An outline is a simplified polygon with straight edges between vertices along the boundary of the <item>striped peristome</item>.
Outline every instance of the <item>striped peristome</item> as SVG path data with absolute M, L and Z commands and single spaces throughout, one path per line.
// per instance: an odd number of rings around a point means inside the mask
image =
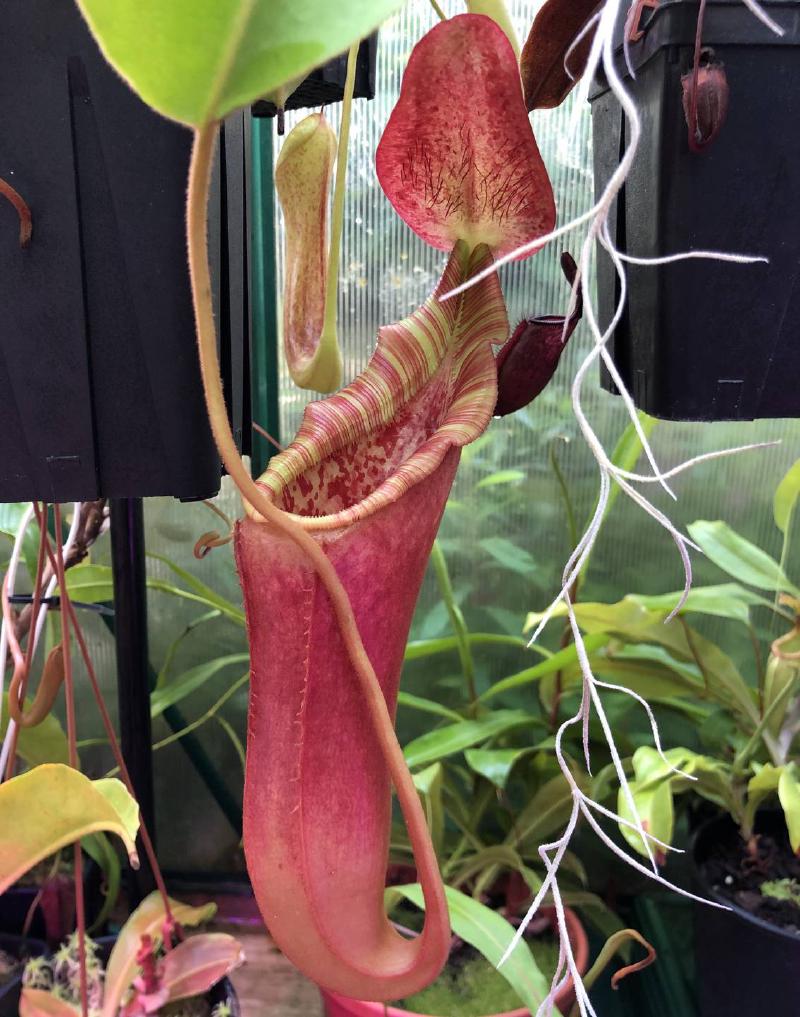
M 341 392 L 308 406 L 296 438 L 286 450 L 274 458 L 259 481 L 281 507 L 295 515 L 308 530 L 334 530 L 365 517 L 392 502 L 435 470 L 450 448 L 466 445 L 481 434 L 491 419 L 497 396 L 497 377 L 492 346 L 503 343 L 508 335 L 508 318 L 498 278 L 494 274 L 457 297 L 442 301 L 441 296 L 491 263 L 491 252 L 483 245 L 471 251 L 464 242 L 457 243 L 435 291 L 412 316 L 379 330 L 377 348 L 365 371 Z

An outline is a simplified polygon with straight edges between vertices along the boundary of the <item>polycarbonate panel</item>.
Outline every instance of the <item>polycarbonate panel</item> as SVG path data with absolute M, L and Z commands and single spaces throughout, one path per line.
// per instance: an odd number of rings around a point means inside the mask
M 466 451 L 440 534 L 466 620 L 476 630 L 520 633 L 526 611 L 544 608 L 558 590 L 560 571 L 571 549 L 560 492 L 548 456 L 555 447 L 581 523 L 594 507 L 598 471 L 581 437 L 570 406 L 570 382 L 590 343 L 584 326 L 573 339 L 552 384 L 531 408 L 492 424 L 486 436 Z M 364 366 L 373 350 L 378 327 L 412 312 L 431 291 L 445 262 L 444 255 L 425 246 L 395 215 L 376 181 L 373 154 L 395 99 L 410 48 L 437 19 L 427 0 L 415 0 L 380 31 L 376 100 L 354 103 L 339 292 L 339 326 L 347 382 Z M 800 429 L 795 421 L 766 421 L 753 424 L 657 424 L 652 443 L 664 467 L 709 450 L 758 441 L 782 440 L 781 446 L 702 466 L 674 481 L 678 503 L 651 487 L 650 495 L 682 527 L 696 518 L 722 518 L 777 556 L 780 541 L 771 516 L 771 493 L 784 470 L 800 452 Z M 177 744 L 158 750 L 155 759 L 162 854 L 167 865 L 185 869 L 234 867 L 239 863 L 238 840 Z M 671 539 L 639 509 L 619 499 L 600 538 L 581 597 L 616 599 L 629 592 L 665 592 L 680 587 L 683 570 Z M 570 101 L 562 109 L 533 116 L 536 134 L 555 187 L 560 223 L 589 207 L 592 194 L 589 112 Z M 217 524 L 206 508 L 157 499 L 147 503 L 148 549 L 171 558 L 235 601 L 240 599 L 229 548 L 218 549 L 199 563 L 190 554 L 196 537 Z M 558 272 L 557 245 L 501 272 L 512 318 L 563 311 L 568 291 Z M 202 609 L 155 591 L 150 594 L 152 660 L 160 667 L 170 644 Z M 198 662 L 243 648 L 243 633 L 222 620 L 207 623 L 184 642 L 174 661 L 175 675 Z M 627 423 L 620 400 L 600 390 L 596 371 L 589 373 L 583 405 L 606 446 L 612 448 Z M 456 661 L 445 656 L 409 668 L 405 680 L 408 690 L 459 700 Z M 241 770 L 236 750 L 223 728 L 213 721 L 200 728 L 198 735 L 232 794 L 240 794 Z M 280 396 L 282 441 L 289 441 L 311 396 L 293 387 L 281 355 Z M 449 621 L 428 576 L 412 630 L 416 637 L 446 633 Z M 201 718 L 239 675 L 229 670 L 180 705 L 189 719 Z M 516 652 L 478 655 L 479 682 L 487 682 L 534 661 L 532 655 Z M 749 647 L 722 621 L 708 627 L 738 659 L 744 674 L 751 674 Z M 220 712 L 244 738 L 246 697 L 242 688 Z M 520 36 L 524 36 L 537 5 L 513 0 L 512 11 Z M 717 569 L 694 556 L 700 581 L 722 581 Z M 169 582 L 168 568 L 152 559 L 151 575 Z M 235 515 L 236 499 L 227 487 L 222 504 Z M 400 711 L 400 726 L 406 733 L 417 720 Z M 563 246 L 577 252 L 582 236 L 575 234 Z M 543 639 L 555 646 L 561 631 L 555 626 Z M 162 721 L 156 722 L 157 738 L 170 734 Z M 338 108 L 325 111 L 338 130 Z M 444 6 L 451 15 L 464 8 L 452 1 Z M 287 131 L 303 114 L 287 114 Z M 281 230 L 274 239 L 282 267 Z

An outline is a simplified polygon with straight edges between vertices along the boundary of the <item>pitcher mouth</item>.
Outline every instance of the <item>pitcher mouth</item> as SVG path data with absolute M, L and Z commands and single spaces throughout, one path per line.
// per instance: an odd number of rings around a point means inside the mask
M 492 263 L 492 256 L 484 244 L 471 251 L 464 241 L 455 245 L 436 290 L 411 317 L 379 330 L 377 347 L 365 371 L 339 393 L 307 406 L 296 438 L 286 450 L 274 457 L 258 482 L 272 502 L 310 531 L 330 531 L 349 526 L 391 503 L 438 468 L 448 450 L 474 441 L 490 423 L 497 397 L 497 374 L 492 346 L 503 343 L 508 335 L 508 322 L 502 292 L 495 274 L 455 298 L 442 302 L 439 297 Z M 262 518 L 248 507 L 251 518 Z

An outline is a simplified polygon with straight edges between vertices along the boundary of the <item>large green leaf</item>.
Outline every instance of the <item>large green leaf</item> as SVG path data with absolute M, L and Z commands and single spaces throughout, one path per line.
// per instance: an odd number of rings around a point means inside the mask
M 397 697 L 397 703 L 398 707 L 402 706 L 422 712 L 442 717 L 452 721 L 459 722 L 463 719 L 459 713 L 444 706 L 436 701 L 414 695 L 400 690 Z
M 426 819 L 434 849 L 438 856 L 441 852 L 444 839 L 444 827 L 445 823 L 442 791 L 444 780 L 444 768 L 439 761 L 412 775 L 415 787 L 422 799 L 426 815 Z
M 571 645 L 553 654 L 538 664 L 503 679 L 493 685 L 480 696 L 480 701 L 484 702 L 504 692 L 535 682 L 564 668 L 576 662 L 577 658 L 577 651 L 575 645 Z M 608 644 L 610 638 L 603 633 L 587 636 L 584 641 L 586 650 L 590 654 Z
M 520 726 L 532 723 L 537 719 L 522 711 L 500 710 L 476 720 L 465 720 L 428 732 L 409 743 L 403 751 L 409 767 L 423 766 L 459 752 Z
M 86 563 L 75 566 L 66 573 L 66 581 L 67 589 L 71 598 L 77 601 L 87 603 L 100 603 L 114 601 L 112 568 L 105 566 Z
M 745 624 L 749 624 L 749 608 L 756 605 L 771 606 L 771 601 L 736 583 L 730 583 L 701 587 L 693 587 L 678 614 L 696 613 L 732 619 Z M 671 612 L 679 601 L 682 592 L 677 592 L 657 595 L 630 595 L 631 600 L 651 610 Z
M 249 663 L 249 653 L 239 653 L 216 658 L 195 666 L 156 690 L 151 695 L 151 716 L 154 718 L 161 715 L 167 708 L 174 705 L 192 693 L 220 672 L 231 666 Z
M 406 647 L 404 658 L 406 662 L 456 650 L 459 646 L 459 639 L 456 635 L 444 637 L 409 641 Z M 467 639 L 470 646 L 487 645 L 504 645 L 525 648 L 525 640 L 518 636 L 489 633 L 467 633 Z
M 800 596 L 800 590 L 790 581 L 776 561 L 755 545 L 741 536 L 723 521 L 710 521 L 700 520 L 688 525 L 688 532 L 709 559 L 734 578 L 759 589 L 787 591 Z
M 782 533 L 786 534 L 793 515 L 800 492 L 800 459 L 797 459 L 792 465 L 779 483 L 774 495 L 773 504 L 773 514 L 776 525 Z
M 778 794 L 785 817 L 792 849 L 796 854 L 800 852 L 800 769 L 794 761 L 784 767 L 780 775 L 778 786 Z
M 451 887 L 445 886 L 451 923 L 454 933 L 479 951 L 496 968 L 512 940 L 515 931 L 508 921 L 496 912 L 470 897 Z M 540 970 L 526 942 L 521 940 L 499 970 L 526 1006 L 534 1015 L 549 991 L 549 982 Z M 419 883 L 403 886 L 391 887 L 387 892 L 390 899 L 401 895 L 420 908 L 424 908 L 424 901 Z M 559 1011 L 553 1007 L 551 1013 L 558 1017 Z
M 164 115 L 196 127 L 222 118 L 227 114 L 302 77 L 372 31 L 402 4 L 399 0 L 340 0 L 336 4 L 323 0 L 77 0 L 107 59 L 148 104 Z
M 562 830 L 568 818 L 573 805 L 572 791 L 565 777 L 559 773 L 541 786 L 519 814 L 507 839 L 507 844 L 528 847 L 535 851 L 541 843 L 545 843 L 552 833 Z M 579 787 L 582 782 L 578 780 Z
M 681 619 L 674 619 L 668 624 L 664 624 L 667 611 L 649 610 L 629 596 L 614 604 L 583 602 L 574 606 L 581 629 L 592 634 L 604 633 L 616 636 L 629 643 L 642 644 L 651 643 L 664 648 L 671 656 L 696 665 L 702 677 L 705 693 L 734 711 L 748 726 L 758 722 L 758 713 L 752 690 L 747 686 L 734 663 L 719 647 L 692 629 Z M 541 616 L 532 612 L 526 622 L 526 629 L 535 626 Z M 566 608 L 562 603 L 554 612 L 554 617 L 566 615 Z
M 510 748 L 508 749 L 470 749 L 465 752 L 465 757 L 469 766 L 477 773 L 487 779 L 498 788 L 504 789 L 514 767 L 519 760 L 533 750 L 529 748 Z
M 0 532 L 6 535 L 13 541 L 26 511 L 29 507 L 29 503 L 6 503 L 0 505 Z M 38 530 L 35 521 L 28 528 L 22 544 L 22 557 L 32 579 L 35 575 L 37 564 L 39 539 Z
M 764 764 L 758 768 L 755 774 L 749 780 L 747 790 L 747 798 L 744 815 L 743 829 L 747 837 L 752 833 L 756 812 L 765 799 L 778 792 L 779 783 L 784 767 L 776 767 L 771 764 Z
M 171 593 L 175 595 L 186 597 L 211 608 L 218 609 L 224 616 L 244 627 L 244 613 L 242 609 L 219 594 L 209 586 L 165 556 L 148 551 L 148 558 L 159 561 L 184 583 L 186 590 L 182 590 L 154 577 L 148 580 L 148 587 Z
M 536 568 L 536 562 L 528 551 L 502 536 L 496 535 L 484 538 L 478 541 L 478 546 L 499 564 L 504 568 L 517 573 L 530 576 Z
M 59 764 L 44 764 L 24 773 L 0 785 L 0 871 L 0 894 L 37 863 L 67 845 L 98 831 L 112 832 L 121 837 L 131 857 L 135 855 L 135 838 L 138 827 L 138 806 L 119 780 L 106 779 L 93 782 L 73 768 Z

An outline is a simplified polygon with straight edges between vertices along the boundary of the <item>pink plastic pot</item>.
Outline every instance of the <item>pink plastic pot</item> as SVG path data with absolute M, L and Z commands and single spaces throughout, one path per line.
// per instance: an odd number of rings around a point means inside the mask
M 411 1012 L 380 1003 L 352 999 L 326 990 L 321 990 L 326 1017 L 413 1017 Z M 587 970 L 589 955 L 588 942 L 585 930 L 577 914 L 567 907 L 566 919 L 570 940 L 578 969 L 581 975 Z M 555 1003 L 562 1014 L 570 1009 L 574 1001 L 573 985 L 571 979 L 556 996 Z M 525 1007 L 514 1010 L 485 1017 L 530 1017 L 529 1011 Z M 555 928 L 555 915 L 551 914 L 551 922 Z M 417 1017 L 427 1017 L 427 1015 L 417 1015 Z

